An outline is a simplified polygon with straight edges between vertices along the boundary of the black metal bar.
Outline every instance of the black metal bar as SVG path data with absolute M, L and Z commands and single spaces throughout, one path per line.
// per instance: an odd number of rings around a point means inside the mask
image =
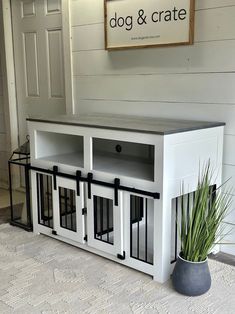
M 134 223 L 138 221 L 138 215 L 136 203 L 136 196 L 133 196 L 133 205 L 134 203 L 133 208 L 132 212 L 133 210 L 132 215 L 132 223 Z
M 87 179 L 88 185 L 88 199 L 91 199 L 91 185 L 93 177 L 93 174 L 92 173 L 88 173 Z
M 65 203 L 65 227 L 68 228 L 68 223 L 67 219 L 68 213 L 68 202 L 67 193 L 68 191 L 65 187 L 64 189 Z
M 74 230 L 73 225 L 73 209 L 74 205 L 73 198 L 73 192 L 74 194 L 73 190 L 70 190 L 70 216 L 71 228 L 74 232 L 75 231 L 77 230 Z
M 137 225 L 137 257 L 139 260 L 139 245 L 140 247 L 139 239 L 140 233 L 139 235 L 140 231 L 139 223 L 140 219 L 140 198 L 136 196 L 137 204 L 137 210 L 138 216 L 137 214 L 138 219 L 136 220 L 138 220 Z
M 58 170 L 58 166 L 53 166 L 53 178 L 54 190 L 57 190 L 57 180 Z
M 175 216 L 176 214 L 175 221 L 175 260 L 177 259 L 178 247 L 178 222 L 177 223 L 178 217 L 178 198 L 176 198 L 176 209 Z
M 183 214 L 185 218 L 185 214 L 184 199 L 184 195 L 183 195 L 180 197 L 181 201 L 181 205 L 180 203 L 181 207 L 181 235 L 182 233 L 182 220 Z
M 28 163 L 25 167 L 25 177 L 26 193 L 26 198 L 27 214 L 27 225 L 31 225 L 31 215 L 30 204 L 31 206 L 30 197 L 30 183 L 29 174 L 30 168 Z
M 45 217 L 44 208 L 45 210 L 44 205 L 44 197 L 43 193 L 44 189 L 43 184 L 43 174 L 40 174 L 39 176 L 40 180 L 39 178 L 40 190 L 40 202 L 41 208 L 40 206 L 41 214 L 41 219 L 39 220 L 43 220 L 43 224 L 45 224 Z
M 48 190 L 49 198 L 49 207 L 51 211 L 51 215 L 47 218 L 50 219 L 50 227 L 53 228 L 53 206 L 52 191 L 52 177 L 49 177 L 49 192 Z
M 28 162 L 29 158 L 27 157 L 21 157 L 23 158 L 11 159 L 8 161 L 11 163 L 16 163 L 18 161 L 27 160 Z M 16 164 L 24 165 L 25 164 L 19 163 Z
M 8 168 L 9 180 L 10 194 L 10 198 L 11 214 L 11 221 L 15 220 L 14 219 L 13 214 L 13 204 L 12 189 L 12 184 L 11 169 L 11 164 L 12 163 L 8 162 Z
M 39 185 L 39 175 L 37 172 L 36 176 L 37 192 L 37 204 L 38 220 L 38 224 L 40 224 L 40 212 L 39 208 L 40 202 L 40 198 L 39 194 L 40 196 Z
M 46 217 L 44 214 L 44 197 L 43 192 L 44 194 L 43 183 L 43 174 L 39 173 L 38 172 L 36 177 L 37 183 L 37 193 L 38 217 L 38 224 L 42 225 L 46 227 L 51 228 L 53 227 L 53 220 L 52 222 L 53 216 L 53 215 L 50 217 Z M 51 224 L 52 224 L 52 226 L 50 225 Z M 47 221 L 47 225 L 46 223 Z M 50 221 L 51 219 L 51 222 Z
M 160 199 L 160 193 L 156 192 L 157 193 L 153 192 L 150 192 L 143 190 L 132 188 L 124 186 L 121 186 L 120 184 L 119 189 L 122 190 L 133 193 L 138 194 L 140 194 L 144 196 L 149 196 L 155 199 Z
M 145 202 L 145 216 L 146 214 L 145 219 L 145 260 L 147 263 L 148 255 L 148 216 L 147 218 L 148 214 L 148 200 L 146 197 Z
M 66 213 L 69 215 L 72 213 L 75 213 L 75 210 L 71 211 L 71 210 Z M 62 216 L 65 216 L 65 213 L 62 213 Z M 62 198 L 63 200 L 63 197 Z
M 10 221 L 10 225 L 22 228 L 23 229 L 28 232 L 32 231 L 33 230 L 32 226 L 28 226 L 24 224 L 13 220 L 14 221 Z
M 100 237 L 102 241 L 103 229 L 103 197 L 100 197 Z
M 102 240 L 98 238 L 94 238 L 98 241 L 102 242 L 112 245 L 114 244 L 111 242 L 105 241 L 107 240 Z
M 94 203 L 93 201 L 94 207 L 94 238 L 99 241 L 112 245 L 114 244 L 111 240 L 110 242 L 110 237 L 109 233 L 113 231 L 113 228 L 108 225 L 105 229 L 104 226 L 104 204 L 107 204 L 107 213 L 109 212 L 110 208 L 110 200 L 102 197 L 94 196 Z M 109 214 L 109 224 L 110 222 L 110 212 Z M 103 235 L 107 235 L 107 237 L 103 237 Z
M 213 186 L 212 184 L 212 193 L 211 194 L 212 198 L 211 196 L 212 200 L 212 204 L 215 202 L 216 198 L 216 193 L 217 187 L 215 183 Z
M 115 177 L 114 184 L 114 196 L 115 206 L 118 206 L 118 192 L 120 185 L 120 179 L 116 178 Z
M 102 233 L 100 232 L 97 233 L 99 237 L 101 234 L 103 235 L 106 235 L 107 234 L 107 230 L 103 230 L 103 232 Z M 110 227 L 109 232 L 112 232 L 113 230 L 113 228 L 111 228 Z M 104 241 L 103 239 L 102 241 Z
M 139 225 L 142 217 L 141 216 L 141 212 L 143 208 L 144 200 L 142 197 L 135 196 L 131 195 L 130 198 L 130 256 L 135 259 L 148 264 L 153 265 L 153 262 L 149 262 L 148 259 L 148 235 L 147 237 L 148 229 L 148 217 L 147 219 L 148 211 L 148 199 L 145 199 L 146 204 L 145 209 L 145 215 L 146 213 L 145 222 L 146 226 L 145 227 L 145 247 L 144 258 L 140 258 L 140 230 Z M 133 249 L 133 226 L 136 222 L 137 224 L 136 232 L 137 238 L 137 249 L 136 256 L 134 256 Z
M 133 213 L 133 200 L 134 196 L 131 195 L 130 198 L 130 254 L 132 258 L 133 254 L 133 248 L 132 244 L 133 238 L 133 226 L 132 222 L 133 218 L 132 211 Z
M 110 211 L 109 203 L 109 199 L 106 199 L 106 203 L 107 213 L 107 240 L 109 243 L 109 231 L 110 233 L 109 228 L 109 209 Z
M 151 197 L 155 199 L 160 199 L 160 193 L 156 192 L 151 192 L 143 190 L 137 189 L 130 187 L 120 185 L 119 188 L 119 190 L 121 190 L 133 193 Z M 81 176 L 80 181 L 84 182 L 88 182 L 88 180 L 90 184 L 92 183 L 98 185 L 111 188 L 114 188 L 114 185 L 115 184 L 97 180 L 93 180 L 93 178 L 91 178 L 82 177 Z M 45 173 L 53 175 L 54 173 L 52 170 L 46 169 L 41 168 L 33 166 L 30 166 L 30 169 L 36 171 Z M 66 178 L 74 180 L 76 180 L 76 177 L 77 176 L 59 172 L 58 171 L 57 176 Z M 91 172 L 92 177 L 93 177 L 93 174 Z
M 62 190 L 61 192 L 62 188 L 60 187 L 59 187 L 59 201 L 60 215 L 60 226 L 63 227 L 62 222 L 62 192 L 61 194 Z
M 22 154 L 27 156 L 29 159 L 30 155 L 30 152 L 23 152 L 23 153 L 20 151 L 14 151 L 12 155 L 13 157 L 14 154 L 18 155 L 22 155 Z M 11 159 L 11 158 L 10 157 L 10 159 Z
M 144 262 L 150 265 L 153 265 L 153 262 L 145 262 L 145 260 L 143 259 L 138 258 L 134 256 L 131 256 L 131 258 L 132 258 L 139 261 Z
M 98 225 L 97 216 L 97 203 L 98 199 L 97 201 L 97 196 L 94 196 L 93 200 L 94 208 L 94 236 L 96 240 L 97 238 L 97 223 Z
M 80 196 L 80 183 L 81 175 L 81 171 L 76 171 L 76 190 L 77 196 Z
M 49 176 L 48 175 L 46 176 L 47 180 L 47 190 L 46 194 L 47 198 L 48 214 L 48 220 L 49 218 L 50 217 L 50 213 L 49 209 L 50 211 L 49 196 Z M 50 225 L 50 221 L 49 219 L 48 221 L 49 226 Z

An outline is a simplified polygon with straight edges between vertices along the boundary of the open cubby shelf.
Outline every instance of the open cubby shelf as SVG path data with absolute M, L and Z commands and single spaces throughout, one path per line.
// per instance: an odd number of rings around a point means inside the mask
M 97 138 L 92 138 L 92 153 L 93 155 L 92 170 L 99 171 L 112 174 L 113 175 L 131 177 L 144 180 L 154 181 L 154 146 L 147 144 L 114 140 Z M 46 131 L 37 131 L 36 140 L 36 159 L 39 160 L 51 162 L 58 164 L 72 166 L 78 168 L 84 168 L 84 141 L 83 136 L 70 134 L 66 134 Z M 92 156 L 85 156 L 88 158 Z
M 61 164 L 64 165 L 68 165 L 76 167 L 83 168 L 83 154 L 79 152 L 75 152 L 73 153 L 64 154 L 58 155 L 48 156 L 40 158 L 39 159 L 39 160 L 43 160 Z
M 113 140 L 93 138 L 93 170 L 109 173 L 151 181 L 154 181 L 154 145 L 143 144 L 128 142 Z
M 93 170 L 120 175 L 130 177 L 137 178 L 145 180 L 153 181 L 154 179 L 153 174 L 154 176 L 154 167 L 152 164 L 144 163 L 143 161 L 139 160 L 132 160 L 118 157 L 111 154 L 96 154 L 93 164 Z
M 57 133 L 42 131 L 37 131 L 36 139 L 37 143 L 36 159 L 41 160 L 50 161 L 56 163 L 77 167 L 84 168 L 84 149 L 83 138 L 82 136 L 67 134 Z

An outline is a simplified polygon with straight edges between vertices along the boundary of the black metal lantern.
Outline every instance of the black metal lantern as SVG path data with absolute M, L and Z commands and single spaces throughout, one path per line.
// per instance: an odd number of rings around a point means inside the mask
M 30 156 L 29 137 L 27 137 L 27 140 L 24 144 L 14 151 L 11 157 L 8 162 L 9 175 L 10 195 L 11 217 L 11 224 L 22 228 L 31 232 L 32 228 L 31 210 L 30 189 Z

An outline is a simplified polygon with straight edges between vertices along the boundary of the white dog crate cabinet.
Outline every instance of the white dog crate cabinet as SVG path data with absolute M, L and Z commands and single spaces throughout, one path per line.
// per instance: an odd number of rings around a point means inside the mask
M 169 278 L 180 247 L 177 231 L 176 217 L 178 209 L 178 198 L 181 194 L 182 182 L 189 205 L 197 184 L 199 168 L 209 160 L 216 173 L 213 184 L 220 185 L 221 175 L 224 123 L 216 122 L 184 121 L 160 119 L 101 115 L 88 115 L 84 116 L 63 116 L 52 118 L 28 118 L 31 147 L 31 171 L 34 232 L 45 234 L 108 258 L 151 275 L 159 282 L 164 282 Z

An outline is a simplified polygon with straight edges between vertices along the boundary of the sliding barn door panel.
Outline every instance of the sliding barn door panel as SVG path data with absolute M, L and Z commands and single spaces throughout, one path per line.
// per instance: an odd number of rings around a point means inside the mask
M 95 185 L 91 185 L 91 197 L 87 202 L 87 225 L 88 245 L 97 249 L 113 255 L 123 255 L 123 211 L 122 196 L 122 192 L 118 192 L 118 205 L 115 205 L 114 196 L 114 190 L 112 189 Z
M 77 195 L 77 188 L 76 181 L 62 178 L 58 176 L 57 181 L 57 188 L 54 192 L 54 230 L 57 234 L 66 238 L 77 242 L 84 243 L 85 229 L 85 224 L 83 212 L 84 204 L 84 187 L 83 183 L 79 183 L 80 185 L 80 195 Z

